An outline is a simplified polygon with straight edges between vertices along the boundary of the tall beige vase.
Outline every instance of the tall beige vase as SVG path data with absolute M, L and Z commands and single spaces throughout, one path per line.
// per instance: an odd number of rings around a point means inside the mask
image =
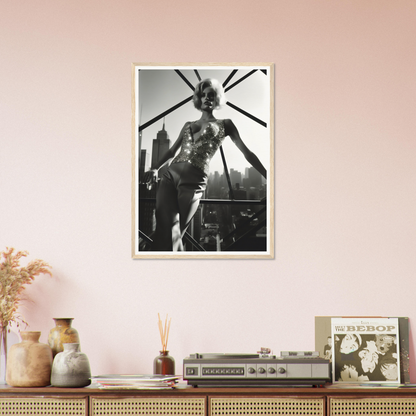
M 20 343 L 12 345 L 9 350 L 7 359 L 6 380 L 7 384 L 14 387 L 42 387 L 50 385 L 50 379 L 53 359 L 51 349 L 48 345 L 39 342 L 41 332 L 37 331 L 25 331 L 20 333 L 22 340 Z
M 52 329 L 50 331 L 48 338 L 48 343 L 52 350 L 53 357 L 64 350 L 63 345 L 65 343 L 80 343 L 79 335 L 77 330 L 72 327 L 73 318 L 53 318 L 56 326 Z

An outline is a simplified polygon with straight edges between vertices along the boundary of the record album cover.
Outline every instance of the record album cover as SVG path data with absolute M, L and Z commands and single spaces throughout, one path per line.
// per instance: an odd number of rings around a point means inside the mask
M 398 319 L 398 331 L 393 338 L 383 337 L 388 341 L 394 340 L 395 344 L 397 359 L 390 357 L 392 352 L 387 353 L 382 345 L 383 334 L 379 333 L 369 333 L 359 334 L 361 341 L 359 351 L 350 356 L 346 355 L 338 355 L 338 357 L 343 357 L 360 373 L 355 376 L 356 380 L 352 380 L 353 376 L 348 376 L 348 383 L 399 383 L 406 384 L 410 383 L 409 368 L 409 319 L 406 317 L 392 318 L 380 317 L 343 317 L 317 316 L 315 319 L 315 350 L 319 352 L 321 357 L 331 360 L 334 368 L 333 377 L 333 381 L 336 382 L 336 377 L 341 378 L 339 365 L 336 369 L 332 359 L 334 351 L 338 351 L 339 346 L 339 342 L 346 334 L 333 331 L 331 325 L 333 319 L 337 318 L 348 319 L 352 322 L 377 322 L 382 323 L 381 319 L 386 319 L 391 323 L 391 319 Z M 358 357 L 361 351 L 361 356 L 367 356 L 367 360 L 364 360 L 364 366 L 366 373 L 362 370 L 362 357 Z M 372 357 L 374 361 L 373 363 L 374 369 L 370 371 L 369 363 L 365 364 Z M 397 378 L 394 376 L 396 369 L 399 369 L 399 374 Z M 367 341 L 370 342 L 370 347 L 366 349 Z M 352 364 L 354 358 L 356 361 L 356 365 Z M 347 377 L 347 373 L 344 372 L 342 376 Z M 371 341 L 377 342 L 374 349 L 374 344 Z M 362 329 L 361 324 L 357 328 Z M 382 374 L 383 370 L 387 377 Z M 378 343 L 380 351 L 377 350 Z M 348 365 L 344 363 L 342 366 L 346 365 L 346 369 Z M 337 362 L 341 366 L 341 361 Z M 386 370 L 390 369 L 390 373 Z M 344 344 L 349 342 L 345 341 Z
M 334 383 L 385 383 L 400 383 L 400 370 L 399 327 L 397 318 L 333 318 L 331 322 L 332 336 L 332 370 Z

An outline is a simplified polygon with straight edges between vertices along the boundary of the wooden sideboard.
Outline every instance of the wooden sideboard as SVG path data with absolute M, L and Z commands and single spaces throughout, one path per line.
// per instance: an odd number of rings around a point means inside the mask
M 330 386 L 313 388 L 294 387 L 274 388 L 196 388 L 185 386 L 176 389 L 159 391 L 143 390 L 105 390 L 91 387 L 81 388 L 13 388 L 3 384 L 0 388 L 0 415 L 15 416 L 43 415 L 48 416 L 128 416 L 136 415 L 151 416 L 274 416 L 367 416 L 371 415 L 388 416 L 416 415 L 416 388 L 334 388 Z

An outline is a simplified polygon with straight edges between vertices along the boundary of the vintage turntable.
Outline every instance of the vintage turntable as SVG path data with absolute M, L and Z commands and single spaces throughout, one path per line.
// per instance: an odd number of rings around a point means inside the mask
M 257 354 L 192 354 L 183 361 L 183 377 L 189 385 L 198 386 L 295 386 L 303 385 L 308 386 L 318 386 L 323 385 L 331 379 L 331 368 L 329 360 L 323 359 L 315 352 L 282 352 L 280 358 L 270 354 L 270 349 L 263 349 Z

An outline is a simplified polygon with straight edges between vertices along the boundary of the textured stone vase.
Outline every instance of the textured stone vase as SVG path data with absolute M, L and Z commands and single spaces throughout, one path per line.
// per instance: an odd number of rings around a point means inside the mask
M 48 339 L 48 343 L 52 351 L 54 357 L 59 353 L 63 351 L 63 343 L 80 343 L 78 332 L 76 329 L 72 328 L 72 324 L 73 318 L 53 318 L 56 326 L 50 331 Z
M 9 350 L 7 359 L 6 380 L 7 384 L 16 387 L 42 387 L 50 385 L 50 380 L 52 364 L 53 360 L 51 348 L 47 345 L 39 342 L 41 332 L 37 331 L 25 331 L 20 333 L 22 342 L 12 345 Z
M 83 387 L 89 385 L 91 374 L 89 361 L 86 355 L 79 351 L 79 343 L 63 343 L 64 351 L 57 354 L 54 359 L 53 362 L 51 377 L 51 384 L 56 387 Z

